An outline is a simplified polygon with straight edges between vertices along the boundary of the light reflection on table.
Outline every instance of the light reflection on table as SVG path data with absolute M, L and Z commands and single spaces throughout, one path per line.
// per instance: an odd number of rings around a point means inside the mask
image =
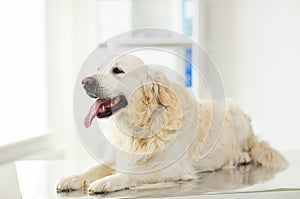
M 199 174 L 199 178 L 195 180 L 185 181 L 180 181 L 173 183 L 161 183 L 153 185 L 147 185 L 135 188 L 135 189 L 124 190 L 106 194 L 96 195 L 93 197 L 100 198 L 133 198 L 156 197 L 163 197 L 191 195 L 197 195 L 210 193 L 227 192 L 239 189 L 259 183 L 267 181 L 273 179 L 278 170 L 272 170 L 260 167 L 256 167 L 251 165 L 247 165 L 243 166 L 239 166 L 238 168 L 231 169 L 221 170 L 215 172 L 211 172 L 203 173 Z M 74 191 L 76 192 L 71 192 L 59 194 L 60 197 L 70 197 L 89 196 L 83 191 Z

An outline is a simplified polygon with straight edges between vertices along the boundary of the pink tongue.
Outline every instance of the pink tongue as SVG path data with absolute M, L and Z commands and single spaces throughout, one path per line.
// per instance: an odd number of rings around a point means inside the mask
M 97 100 L 91 107 L 87 115 L 84 120 L 84 124 L 86 128 L 89 128 L 90 127 L 93 120 L 97 115 L 100 112 L 98 111 L 100 107 L 103 103 L 103 101 L 99 100 Z

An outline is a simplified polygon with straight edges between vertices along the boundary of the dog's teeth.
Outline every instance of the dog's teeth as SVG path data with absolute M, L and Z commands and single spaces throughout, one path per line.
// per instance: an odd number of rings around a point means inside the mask
M 101 108 L 101 112 L 102 110 L 104 113 L 105 109 L 105 106 L 102 106 Z

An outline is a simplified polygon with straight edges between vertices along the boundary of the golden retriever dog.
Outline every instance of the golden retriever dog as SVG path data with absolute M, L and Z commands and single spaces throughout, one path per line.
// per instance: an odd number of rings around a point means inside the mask
M 199 172 L 215 171 L 221 169 L 226 169 L 249 163 L 267 168 L 285 168 L 288 164 L 283 156 L 263 141 L 259 141 L 252 130 L 250 119 L 235 103 L 227 99 L 223 110 L 217 110 L 219 106 L 214 105 L 213 101 L 198 100 L 192 97 L 184 87 L 175 82 L 170 81 L 164 73 L 158 69 L 147 66 L 139 57 L 129 54 L 117 58 L 109 64 L 109 70 L 104 74 L 87 77 L 81 81 L 88 96 L 96 99 L 84 120 L 85 127 L 89 128 L 93 122 L 113 119 L 119 123 L 115 125 L 113 121 L 109 121 L 111 125 L 108 138 L 121 152 L 117 154 L 112 153 L 110 163 L 97 165 L 81 173 L 61 178 L 57 185 L 57 191 L 62 192 L 83 189 L 88 189 L 90 194 L 107 193 L 136 187 L 140 185 L 167 182 L 174 182 L 180 180 L 189 180 L 197 178 Z M 215 128 L 213 118 L 218 118 L 218 112 L 224 122 L 220 133 L 214 132 Z M 204 150 L 209 152 L 204 156 Z M 207 151 L 208 146 L 213 146 Z

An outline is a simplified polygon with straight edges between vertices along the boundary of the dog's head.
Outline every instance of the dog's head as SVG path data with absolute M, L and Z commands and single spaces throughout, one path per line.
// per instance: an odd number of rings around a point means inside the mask
M 88 129 L 95 117 L 101 118 L 105 118 L 109 117 L 123 108 L 127 107 L 128 103 L 128 97 L 126 91 L 121 88 L 115 89 L 119 81 L 131 71 L 135 68 L 144 65 L 144 62 L 139 58 L 133 55 L 125 55 L 112 61 L 109 65 L 105 67 L 105 72 L 100 74 L 96 74 L 85 78 L 82 80 L 82 84 L 88 96 L 96 99 L 95 103 L 91 107 L 85 119 L 84 124 Z M 120 85 L 125 88 L 126 90 L 126 85 Z
M 156 126 L 155 121 L 160 122 L 164 121 L 164 124 L 173 123 L 169 125 L 178 125 L 179 118 L 181 114 L 180 105 L 177 94 L 172 91 L 175 90 L 180 91 L 179 96 L 184 93 L 181 88 L 175 84 L 169 82 L 167 78 L 162 72 L 150 69 L 141 59 L 133 55 L 125 55 L 115 60 L 108 65 L 108 68 L 104 74 L 90 76 L 83 79 L 82 82 L 84 88 L 88 96 L 97 99 L 91 107 L 85 119 L 84 125 L 88 128 L 95 118 L 106 118 L 121 112 L 123 113 L 122 118 L 126 118 L 131 121 L 129 125 L 133 125 L 137 127 Z M 166 121 L 167 117 L 171 121 Z

